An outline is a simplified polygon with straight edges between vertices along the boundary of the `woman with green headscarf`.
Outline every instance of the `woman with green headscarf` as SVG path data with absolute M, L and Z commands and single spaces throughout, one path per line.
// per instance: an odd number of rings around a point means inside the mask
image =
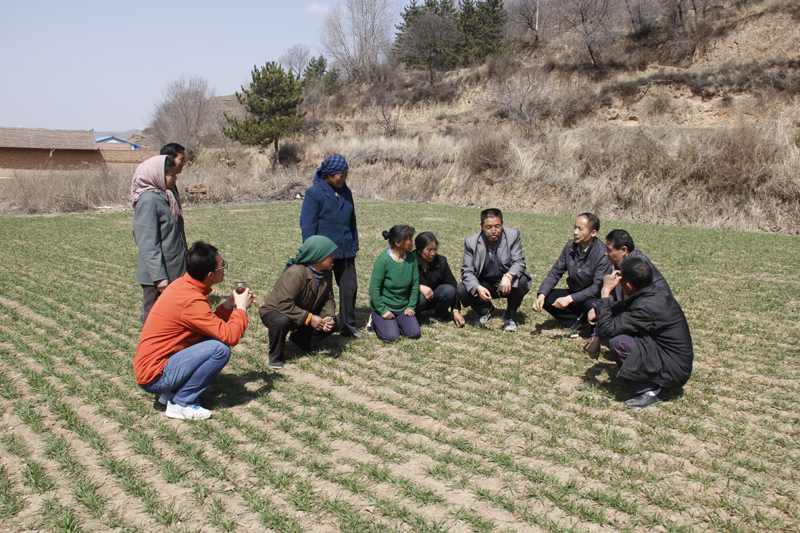
M 259 309 L 259 314 L 262 321 L 269 331 L 269 367 L 281 369 L 284 365 L 284 349 L 287 332 L 294 330 L 288 339 L 304 351 L 312 351 L 320 341 L 332 334 L 337 326 L 331 269 L 333 268 L 334 255 L 337 245 L 328 237 L 317 235 L 308 238 L 298 250 L 297 254 L 288 260 L 283 273 L 276 282 L 272 291 Z

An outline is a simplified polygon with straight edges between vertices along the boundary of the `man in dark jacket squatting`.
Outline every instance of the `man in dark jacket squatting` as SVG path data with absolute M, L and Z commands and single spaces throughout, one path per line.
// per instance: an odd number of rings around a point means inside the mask
M 691 375 L 693 359 L 693 349 L 689 327 L 682 309 L 674 298 L 666 291 L 659 290 L 653 283 L 653 270 L 642 257 L 630 257 L 619 263 L 619 270 L 605 276 L 600 299 L 594 304 L 598 336 L 610 337 L 609 346 L 612 356 L 620 368 L 619 377 L 634 397 L 624 402 L 626 406 L 633 408 L 644 408 L 661 401 L 664 390 L 683 386 Z M 609 296 L 619 284 L 626 297 L 624 301 L 615 303 Z

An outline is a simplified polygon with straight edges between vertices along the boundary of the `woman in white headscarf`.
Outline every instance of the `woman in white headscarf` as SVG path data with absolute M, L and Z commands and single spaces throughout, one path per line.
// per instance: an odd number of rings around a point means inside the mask
M 185 237 L 180 198 L 176 185 L 176 163 L 172 156 L 159 155 L 146 160 L 137 167 L 131 185 L 131 194 L 134 211 L 133 232 L 139 251 L 136 282 L 141 284 L 143 291 L 143 301 L 140 320 L 144 323 L 154 302 L 170 282 L 182 276 L 186 271 L 187 246 Z

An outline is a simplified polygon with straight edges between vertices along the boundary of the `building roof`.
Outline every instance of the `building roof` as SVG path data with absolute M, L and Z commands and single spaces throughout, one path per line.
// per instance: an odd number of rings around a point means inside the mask
M 102 137 L 95 138 L 96 143 L 111 144 L 127 144 L 131 146 L 134 150 L 141 149 L 142 146 L 127 140 L 121 139 L 117 137 L 113 136 L 106 136 Z
M 64 130 L 25 129 L 19 128 L 0 128 L 0 148 L 64 149 L 73 150 L 90 150 L 94 151 L 99 149 L 95 142 L 92 130 L 78 131 Z

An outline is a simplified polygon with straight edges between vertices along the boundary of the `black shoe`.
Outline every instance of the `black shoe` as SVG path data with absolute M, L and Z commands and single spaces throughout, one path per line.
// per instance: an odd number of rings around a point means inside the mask
M 564 330 L 573 331 L 579 329 L 582 325 L 585 314 L 581 314 L 571 325 L 563 327 Z
M 159 400 L 159 395 L 155 395 L 155 398 L 153 402 L 153 409 L 157 411 L 164 412 L 166 411 L 166 405 L 162 404 Z
M 655 404 L 663 402 L 658 394 L 651 391 L 647 392 L 643 393 L 636 397 L 623 402 L 627 407 L 632 408 L 645 408 L 649 406 Z
M 269 363 L 269 367 L 275 369 L 279 369 L 284 367 L 284 362 L 282 361 L 278 360 L 276 361 L 270 361 Z
M 361 339 L 363 338 L 363 334 L 361 332 L 357 331 L 353 332 L 354 331 L 343 330 L 340 334 L 341 336 L 346 337 L 351 337 L 355 339 Z

